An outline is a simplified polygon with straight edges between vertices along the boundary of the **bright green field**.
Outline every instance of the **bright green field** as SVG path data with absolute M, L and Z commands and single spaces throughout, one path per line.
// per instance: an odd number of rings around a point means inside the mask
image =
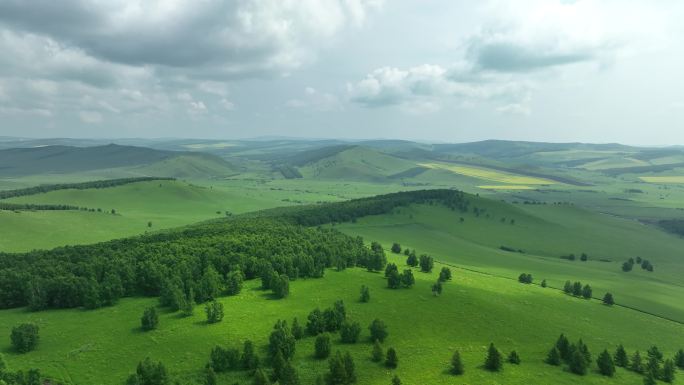
M 681 251 L 684 247 L 684 240 L 638 222 L 590 212 L 570 206 L 536 205 L 509 205 L 498 202 L 481 200 L 473 206 L 486 207 L 490 218 L 483 214 L 478 219 L 473 213 L 461 214 L 439 206 L 421 206 L 401 209 L 393 214 L 360 218 L 356 224 L 342 224 L 335 227 L 344 232 L 379 241 L 387 246 L 396 241 L 407 247 L 415 248 L 418 253 L 429 253 L 441 261 L 510 278 L 517 278 L 520 273 L 531 273 L 538 282 L 546 278 L 550 286 L 561 288 L 566 280 L 587 282 L 594 288 L 594 297 L 602 297 L 607 290 L 614 294 L 618 303 L 684 322 L 684 288 L 681 278 L 684 273 Z M 637 266 L 629 273 L 621 272 L 621 264 L 629 258 L 638 256 L 648 259 L 655 265 L 655 272 L 649 274 Z M 500 245 L 524 250 L 525 254 L 502 251 Z M 573 253 L 577 256 L 577 261 L 568 261 L 559 257 Z M 579 262 L 579 257 L 584 251 L 591 257 L 588 262 Z M 515 219 L 515 225 L 510 225 L 510 219 Z M 465 220 L 462 224 L 458 218 L 462 216 Z M 499 220 L 503 217 L 507 218 L 506 223 Z
M 433 297 L 429 288 L 437 277 L 438 263 L 432 274 L 416 273 L 417 284 L 412 289 L 390 290 L 381 275 L 355 269 L 342 272 L 328 271 L 324 279 L 295 281 L 291 285 L 291 296 L 283 300 L 272 300 L 257 288 L 259 281 L 249 281 L 239 296 L 221 298 L 226 308 L 226 317 L 222 323 L 210 325 L 205 324 L 202 308 L 198 306 L 192 318 L 182 318 L 165 312 L 160 318 L 160 329 L 145 333 L 139 331 L 139 317 L 145 307 L 156 303 L 156 299 L 125 299 L 117 306 L 93 311 L 65 310 L 29 313 L 21 309 L 0 311 L 0 335 L 8 335 L 11 325 L 30 320 L 41 326 L 41 340 L 38 350 L 21 356 L 10 353 L 8 340 L 0 345 L 12 369 L 40 367 L 44 373 L 71 384 L 121 384 L 139 361 L 147 356 L 163 361 L 172 374 L 190 383 L 208 360 L 210 350 L 216 343 L 236 347 L 248 338 L 256 342 L 264 357 L 268 335 L 277 319 L 298 317 L 301 323 L 312 308 L 330 306 L 337 298 L 345 301 L 349 318 L 362 322 L 362 342 L 354 345 L 341 345 L 335 337 L 334 349 L 349 350 L 354 356 L 359 384 L 387 384 L 396 372 L 406 384 L 574 384 L 580 381 L 585 384 L 642 384 L 641 376 L 619 369 L 613 380 L 599 376 L 594 365 L 590 374 L 581 378 L 542 363 L 547 351 L 562 331 L 574 340 L 581 337 L 586 341 L 595 357 L 601 350 L 622 343 L 630 350 L 645 350 L 654 343 L 669 356 L 684 343 L 684 326 L 620 307 L 607 308 L 598 302 L 571 298 L 555 290 L 519 284 L 511 280 L 455 269 L 453 281 L 445 284 L 443 296 Z M 371 344 L 366 341 L 368 334 L 366 327 L 377 316 L 388 324 L 389 336 L 383 346 L 397 348 L 400 361 L 398 369 L 390 370 L 370 361 Z M 327 362 L 313 359 L 313 337 L 297 342 L 295 363 L 303 384 L 312 384 L 316 375 L 327 371 Z M 488 342 L 494 342 L 505 354 L 514 348 L 524 360 L 520 367 L 506 365 L 503 373 L 493 374 L 480 369 Z M 461 350 L 467 373 L 460 378 L 446 374 L 450 357 L 454 349 Z M 221 376 L 221 384 L 250 383 L 245 373 L 238 372 Z M 358 291 L 361 284 L 371 287 L 371 303 L 358 303 Z M 401 263 L 401 259 L 391 256 L 391 260 Z

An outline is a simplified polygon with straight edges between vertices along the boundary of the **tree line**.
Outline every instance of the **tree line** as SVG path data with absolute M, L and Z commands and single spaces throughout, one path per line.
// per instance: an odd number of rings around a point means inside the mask
M 0 199 L 5 199 L 15 197 L 31 195 L 53 191 L 67 189 L 77 189 L 81 190 L 86 189 L 96 189 L 113 187 L 133 183 L 151 181 L 156 181 L 175 180 L 175 178 L 163 177 L 133 177 L 131 178 L 124 178 L 92 181 L 76 183 L 48 184 L 25 188 L 10 190 L 0 191 Z
M 0 308 L 27 306 L 32 310 L 79 307 L 93 308 L 112 305 L 123 296 L 160 296 L 161 304 L 177 310 L 186 302 L 203 303 L 222 295 L 237 294 L 243 279 L 261 278 L 264 288 L 272 290 L 277 298 L 285 297 L 289 291 L 289 281 L 302 277 L 323 277 L 325 267 L 342 266 L 347 267 L 360 266 L 379 271 L 384 268 L 384 259 L 378 260 L 376 253 L 365 247 L 361 238 L 347 236 L 335 230 L 319 228 L 306 228 L 274 219 L 258 218 L 240 218 L 193 226 L 186 229 L 146 235 L 89 245 L 60 247 L 50 250 L 38 250 L 25 253 L 0 253 Z

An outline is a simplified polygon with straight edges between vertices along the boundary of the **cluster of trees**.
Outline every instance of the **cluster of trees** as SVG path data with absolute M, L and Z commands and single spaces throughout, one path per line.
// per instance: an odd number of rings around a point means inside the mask
M 172 381 L 165 366 L 160 362 L 154 362 L 149 357 L 137 364 L 136 372 L 128 377 L 125 385 L 171 385 Z
M 561 256 L 562 259 L 565 259 L 573 261 L 577 259 L 576 255 L 572 253 L 570 254 Z M 580 260 L 584 262 L 588 261 L 589 257 L 588 254 L 583 252 L 580 256 Z
M 533 282 L 533 278 L 531 274 L 527 273 L 523 273 L 518 277 L 518 281 L 521 283 L 527 284 L 531 284 Z
M 77 189 L 81 190 L 86 189 L 96 189 L 113 187 L 132 183 L 159 180 L 175 180 L 175 178 L 155 177 L 136 177 L 132 178 L 124 178 L 105 180 L 101 180 L 77 183 L 50 184 L 12 190 L 0 191 L 0 199 L 5 199 L 15 197 L 39 194 L 57 190 L 70 189 Z
M 489 371 L 497 372 L 503 370 L 504 358 L 501 352 L 497 349 L 493 343 L 490 343 L 484 361 L 483 368 Z M 454 375 L 462 375 L 465 371 L 463 362 L 460 353 L 457 349 L 453 354 L 450 363 L 450 373 Z M 516 350 L 511 351 L 506 360 L 509 364 L 520 365 L 521 363 L 521 359 Z
M 569 370 L 574 373 L 580 375 L 584 375 L 586 374 L 591 363 L 591 354 L 586 344 L 581 339 L 576 343 L 570 343 L 566 336 L 562 333 L 555 344 L 549 352 L 546 361 L 549 365 L 558 366 L 564 363 L 567 364 Z
M 283 209 L 271 211 L 276 215 L 287 218 L 296 223 L 307 226 L 314 226 L 329 223 L 349 222 L 361 217 L 388 213 L 398 207 L 407 206 L 411 204 L 432 203 L 440 203 L 453 210 L 457 210 L 467 213 L 470 202 L 465 194 L 459 190 L 435 189 L 433 190 L 421 190 L 388 194 L 348 201 L 323 204 L 315 207 L 292 209 Z
M 591 286 L 587 284 L 583 286 L 581 282 L 577 281 L 573 283 L 567 280 L 563 289 L 566 294 L 572 295 L 576 297 L 582 297 L 586 299 L 591 299 L 593 292 Z
M 90 245 L 61 247 L 51 250 L 41 250 L 18 254 L 0 253 L 0 308 L 27 306 L 32 310 L 79 307 L 93 308 L 112 305 L 121 297 L 137 295 L 160 296 L 160 303 L 174 310 L 189 309 L 194 302 L 203 303 L 222 295 L 236 294 L 241 288 L 243 279 L 261 278 L 264 287 L 273 290 L 276 297 L 285 297 L 289 292 L 289 281 L 302 277 L 322 277 L 326 267 L 343 266 L 366 266 L 374 270 L 381 270 L 385 264 L 381 246 L 377 245 L 371 250 L 365 247 L 360 237 L 349 237 L 335 230 L 318 228 L 306 228 L 274 219 L 258 218 L 244 218 L 198 225 L 181 230 L 135 237 Z
M 210 363 L 206 366 L 214 372 L 225 372 L 235 370 L 246 370 L 253 374 L 260 366 L 260 359 L 255 350 L 254 344 L 249 340 L 244 342 L 242 353 L 238 348 L 228 348 L 216 345 L 212 350 L 210 354 Z
M 649 272 L 653 272 L 654 268 L 652 264 L 649 260 L 643 259 L 640 256 L 635 258 L 630 258 L 622 264 L 622 269 L 624 272 L 628 272 L 632 270 L 635 264 L 639 265 L 644 270 Z
M 646 357 L 643 357 L 639 351 L 634 352 L 630 359 L 623 345 L 619 345 L 616 350 L 613 356 L 614 365 L 645 375 L 644 384 L 649 385 L 656 384 L 656 380 L 661 380 L 668 383 L 674 383 L 676 368 L 684 369 L 684 350 L 680 349 L 675 355 L 674 359 L 664 359 L 663 353 L 655 346 L 650 347 L 647 351 Z
M 42 385 L 41 375 L 39 369 L 31 369 L 26 372 L 21 371 L 13 372 L 10 371 L 2 354 L 0 354 L 0 384 L 5 385 Z
M 385 272 L 385 276 L 387 280 L 387 284 L 390 289 L 408 288 L 412 287 L 415 283 L 415 279 L 411 269 L 405 269 L 403 273 L 399 273 L 398 268 L 395 264 L 391 263 L 386 266 Z
M 23 210 L 53 210 L 57 211 L 64 210 L 88 210 L 85 208 L 80 208 L 77 206 L 61 204 L 41 204 L 19 203 L 12 203 L 0 202 L 0 210 L 16 211 Z
M 326 308 L 323 312 L 318 308 L 311 311 L 307 317 L 306 330 L 309 335 L 316 336 L 325 332 L 338 332 L 346 320 L 346 309 L 343 300 L 339 300 L 334 303 L 332 307 Z

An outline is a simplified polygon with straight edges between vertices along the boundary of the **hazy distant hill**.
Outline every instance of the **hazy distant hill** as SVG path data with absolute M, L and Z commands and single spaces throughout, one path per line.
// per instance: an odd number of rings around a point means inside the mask
M 16 148 L 0 150 L 0 176 L 22 176 L 40 174 L 64 174 L 96 170 L 115 169 L 129 169 L 136 174 L 141 174 L 159 176 L 192 177 L 221 176 L 235 173 L 235 170 L 230 163 L 216 156 L 208 154 L 165 151 L 142 147 L 126 146 L 110 144 L 109 145 L 88 147 L 56 146 L 47 146 L 27 148 Z

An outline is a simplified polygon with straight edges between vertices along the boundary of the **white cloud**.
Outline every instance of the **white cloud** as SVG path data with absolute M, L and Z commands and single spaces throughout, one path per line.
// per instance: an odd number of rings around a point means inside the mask
M 102 122 L 103 118 L 102 114 L 96 111 L 82 111 L 79 113 L 79 117 L 81 121 L 87 124 L 97 124 Z
M 325 92 L 321 92 L 310 86 L 304 88 L 304 93 L 303 97 L 291 99 L 286 102 L 286 106 L 296 109 L 304 109 L 320 111 L 325 111 L 338 110 L 342 108 L 339 98 L 333 94 Z

